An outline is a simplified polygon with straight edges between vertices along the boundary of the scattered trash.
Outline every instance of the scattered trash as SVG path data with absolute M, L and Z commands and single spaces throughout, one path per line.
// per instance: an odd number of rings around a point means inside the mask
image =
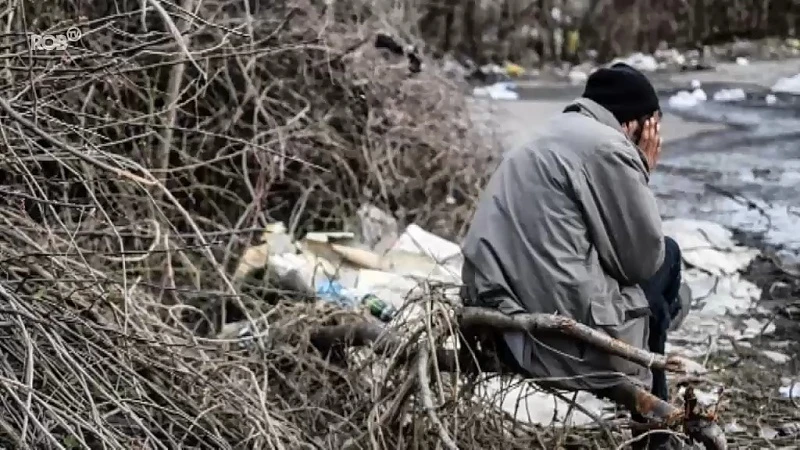
M 579 49 L 580 43 L 580 33 L 578 29 L 568 30 L 566 40 L 565 51 L 566 55 L 575 55 Z
M 691 82 L 691 87 L 693 90 L 701 88 L 702 84 L 699 80 L 693 79 Z
M 788 362 L 791 358 L 789 355 L 775 351 L 767 350 L 762 350 L 761 353 L 766 357 L 774 362 L 778 364 L 784 364 Z
M 696 98 L 699 102 L 703 102 L 707 100 L 708 99 L 707 95 L 703 89 L 699 88 L 692 91 L 692 96 Z
M 737 57 L 736 60 L 736 64 L 737 64 L 741 66 L 746 66 L 750 64 L 750 62 L 747 58 L 743 57 Z
M 784 386 L 779 388 L 779 392 L 782 397 L 787 398 L 793 398 L 797 399 L 800 398 L 800 382 L 795 382 L 788 386 Z
M 687 109 L 692 108 L 707 100 L 707 94 L 700 88 L 696 88 L 692 92 L 686 91 L 681 91 L 669 98 L 668 101 L 669 106 L 676 109 Z
M 459 245 L 447 240 L 427 231 L 415 224 L 411 224 L 405 231 L 396 242 L 392 250 L 421 253 L 429 256 L 438 262 L 443 264 L 454 261 L 461 258 L 461 249 Z
M 360 240 L 364 245 L 378 253 L 382 253 L 386 251 L 398 237 L 398 225 L 396 219 L 386 212 L 370 204 L 365 204 L 360 207 L 356 214 L 359 221 Z
M 781 424 L 776 428 L 780 436 L 787 437 L 794 437 L 800 434 L 800 423 L 794 422 L 790 422 Z
M 511 81 L 509 77 L 504 68 L 494 64 L 485 65 L 477 68 L 470 60 L 467 65 L 466 69 L 468 73 L 464 80 L 484 86 L 487 86 L 495 83 Z
M 519 94 L 515 91 L 516 85 L 510 82 L 498 82 L 489 86 L 483 87 L 476 87 L 473 91 L 473 96 L 478 97 L 488 97 L 495 100 L 515 100 L 519 99 Z
M 357 305 L 358 301 L 355 295 L 347 290 L 338 282 L 334 280 L 326 280 L 319 284 L 316 291 L 318 299 L 345 307 L 353 307 Z
M 774 105 L 776 102 L 777 104 L 777 98 L 776 96 L 772 94 L 769 94 L 765 96 L 765 102 L 769 105 Z
M 654 56 L 641 53 L 634 53 L 625 58 L 619 58 L 614 60 L 613 62 L 623 62 L 643 72 L 653 72 L 659 69 L 659 65 Z
M 302 239 L 293 241 L 282 224 L 271 224 L 258 244 L 244 252 L 237 274 L 245 276 L 254 269 L 262 268 L 285 284 L 288 277 L 293 284 L 303 286 L 319 299 L 349 308 L 363 308 L 383 323 L 422 316 L 424 310 L 408 302 L 426 283 L 441 283 L 454 287 L 452 295 L 457 296 L 463 256 L 459 245 L 429 232 L 414 223 L 398 234 L 397 224 L 390 216 L 371 205 L 364 205 L 357 216 L 360 232 L 309 233 Z M 687 355 L 701 358 L 707 354 L 710 340 L 726 334 L 738 340 L 759 335 L 767 323 L 753 318 L 733 317 L 749 310 L 760 295 L 760 290 L 740 277 L 740 270 L 748 265 L 759 251 L 737 245 L 731 231 L 715 223 L 692 220 L 668 220 L 663 223 L 665 234 L 674 238 L 681 247 L 685 263 L 681 302 L 689 313 L 678 328 L 671 330 L 670 355 L 683 358 L 688 374 L 697 375 L 708 373 L 708 369 L 698 362 L 688 359 Z M 548 423 L 560 413 L 552 407 L 542 408 L 542 404 L 554 405 L 553 397 L 543 392 L 532 395 L 520 387 L 518 395 L 508 395 L 500 406 L 511 414 L 536 423 Z M 252 332 L 247 322 L 228 330 L 229 339 L 238 340 L 242 346 L 250 346 L 261 333 Z M 720 399 L 718 393 L 694 390 L 703 405 L 712 405 Z M 591 402 L 591 410 L 600 416 L 607 403 L 587 395 L 586 402 Z M 774 361 L 787 361 L 784 354 L 770 350 L 764 355 Z M 384 250 L 376 252 L 360 241 L 382 242 Z M 590 420 L 575 413 L 570 420 L 581 423 Z M 493 382 L 486 386 L 487 391 L 500 390 L 500 385 Z M 794 392 L 800 397 L 800 382 Z
M 775 429 L 769 426 L 765 425 L 759 425 L 759 435 L 760 437 L 769 441 L 779 436 L 779 432 Z
M 701 390 L 695 388 L 694 391 L 699 403 L 707 407 L 712 406 L 719 402 L 719 394 L 716 392 L 709 392 Z
M 760 252 L 756 249 L 739 245 L 734 240 L 734 233 L 730 230 L 715 222 L 686 219 L 664 221 L 664 233 L 669 236 L 675 236 L 681 248 L 683 259 L 694 267 L 702 268 L 704 272 L 713 275 L 737 275 L 740 270 L 745 268 Z M 701 290 L 692 288 L 695 294 L 700 296 Z
M 740 88 L 734 88 L 730 89 L 722 89 L 714 93 L 712 98 L 716 101 L 723 102 L 728 102 L 741 101 L 746 99 L 746 94 L 744 90 Z
M 366 305 L 372 315 L 384 322 L 390 322 L 397 314 L 396 308 L 380 299 L 380 298 L 373 294 L 368 294 L 362 297 L 362 304 Z
M 360 305 L 366 306 L 372 315 L 384 322 L 389 322 L 396 316 L 397 312 L 396 308 L 380 299 L 379 297 L 371 293 L 361 294 L 355 291 L 346 288 L 336 281 L 329 280 L 320 284 L 317 289 L 318 298 L 341 306 L 347 308 L 354 308 Z
M 668 66 L 680 67 L 686 64 L 687 58 L 678 50 L 674 48 L 669 48 L 665 47 L 657 49 L 653 56 L 654 56 L 658 63 Z
M 568 77 L 569 81 L 572 85 L 580 85 L 585 83 L 588 79 L 589 75 L 585 72 L 579 70 L 573 69 L 568 73 Z
M 783 78 L 777 81 L 771 90 L 777 93 L 786 93 L 796 95 L 800 95 L 800 74 L 790 77 Z
M 527 381 L 520 383 L 516 382 L 512 384 L 501 381 L 497 377 L 493 377 L 486 382 L 481 384 L 478 389 L 486 398 L 499 403 L 499 406 L 511 416 L 524 423 L 532 423 L 544 426 L 582 426 L 591 424 L 596 422 L 596 417 L 601 417 L 605 410 L 613 408 L 611 403 L 598 398 L 587 392 L 579 392 L 575 394 L 575 402 L 582 408 L 573 410 L 568 399 L 564 397 L 557 397 L 542 391 Z
M 359 236 L 350 232 L 308 232 L 302 240 L 293 241 L 284 224 L 271 224 L 264 233 L 260 243 L 245 250 L 234 275 L 234 280 L 240 282 L 264 272 L 264 281 L 284 289 L 302 293 L 345 308 L 366 307 L 374 316 L 383 321 L 391 321 L 410 296 L 429 283 L 441 283 L 444 287 L 459 286 L 462 260 L 460 247 L 413 224 L 398 236 L 396 220 L 371 205 L 363 205 L 357 214 L 361 231 Z M 379 252 L 371 249 L 358 239 L 378 242 L 383 249 Z M 252 284 L 260 281 L 251 279 Z
M 509 62 L 506 62 L 504 69 L 506 74 L 511 77 L 522 77 L 525 73 L 525 69 L 520 65 Z
M 719 224 L 711 222 L 685 219 L 664 220 L 663 226 L 664 234 L 676 240 L 681 248 L 682 258 L 685 263 L 682 278 L 692 291 L 691 312 L 687 314 L 679 328 L 670 331 L 670 339 L 667 352 L 693 358 L 707 358 L 710 346 L 716 350 L 732 349 L 729 341 L 720 338 L 727 335 L 743 348 L 748 344 L 742 340 L 774 332 L 776 327 L 767 320 L 748 316 L 761 296 L 761 290 L 755 285 L 742 277 L 741 273 L 759 254 L 758 250 L 739 245 L 734 241 L 732 232 Z

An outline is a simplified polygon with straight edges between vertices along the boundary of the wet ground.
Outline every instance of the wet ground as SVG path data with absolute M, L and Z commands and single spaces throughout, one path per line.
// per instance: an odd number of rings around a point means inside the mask
M 777 103 L 770 105 L 765 102 L 763 93 L 753 93 L 747 100 L 732 103 L 704 102 L 694 108 L 678 113 L 683 117 L 730 125 L 727 129 L 698 135 L 670 142 L 661 167 L 653 178 L 653 186 L 662 201 L 664 215 L 670 217 L 690 217 L 716 221 L 729 227 L 762 234 L 766 243 L 782 247 L 782 255 L 796 260 L 800 250 L 800 237 L 796 236 L 800 228 L 800 101 L 789 96 L 779 97 Z
M 706 133 L 670 142 L 662 164 L 652 180 L 654 189 L 662 202 L 664 217 L 688 217 L 716 221 L 726 226 L 763 235 L 765 242 L 782 248 L 783 256 L 796 259 L 800 250 L 800 238 L 796 235 L 800 229 L 800 118 L 796 107 L 767 106 L 762 99 L 733 104 L 719 104 L 707 102 L 686 113 L 723 123 L 734 124 L 735 128 Z
M 660 201 L 664 218 L 687 218 L 715 221 L 725 226 L 758 235 L 764 242 L 780 249 L 781 256 L 790 260 L 800 259 L 800 150 L 800 98 L 789 95 L 778 95 L 776 101 L 767 102 L 768 88 L 780 77 L 800 72 L 800 63 L 795 60 L 766 66 L 728 67 L 725 71 L 657 77 L 655 82 L 663 97 L 662 104 L 666 113 L 663 129 L 666 142 L 661 163 L 652 179 L 652 185 Z M 560 111 L 568 101 L 580 94 L 580 87 L 526 85 L 520 90 L 524 100 L 510 101 L 475 100 L 480 110 L 492 109 L 484 117 L 493 119 L 498 138 L 507 147 L 523 143 Z M 688 110 L 676 110 L 669 107 L 667 99 L 680 88 L 689 88 L 692 80 L 700 80 L 710 100 Z M 745 100 L 733 102 L 719 102 L 711 100 L 715 91 L 732 87 L 742 88 L 748 95 Z

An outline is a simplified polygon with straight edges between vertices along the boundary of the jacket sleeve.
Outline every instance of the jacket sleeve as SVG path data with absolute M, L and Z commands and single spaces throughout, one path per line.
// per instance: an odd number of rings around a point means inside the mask
M 592 242 L 596 247 L 601 264 L 608 274 L 625 287 L 643 282 L 653 276 L 662 264 L 665 252 L 661 220 L 655 197 L 649 186 L 644 163 L 638 155 L 638 150 L 622 147 L 633 145 L 626 142 L 615 142 L 600 147 L 585 161 L 579 180 L 578 194 Z

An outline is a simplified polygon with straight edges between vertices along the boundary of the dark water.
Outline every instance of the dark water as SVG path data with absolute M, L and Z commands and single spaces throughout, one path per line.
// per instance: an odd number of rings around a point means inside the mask
M 662 203 L 664 217 L 685 217 L 716 221 L 726 226 L 749 232 L 760 233 L 765 241 L 782 249 L 782 255 L 790 259 L 800 259 L 800 126 L 800 97 L 781 95 L 775 104 L 767 104 L 764 91 L 752 89 L 746 100 L 735 102 L 718 102 L 710 100 L 687 110 L 675 110 L 665 106 L 666 111 L 686 119 L 730 125 L 728 129 L 708 133 L 672 142 L 666 147 L 661 165 L 653 177 L 652 184 Z M 726 86 L 703 86 L 711 99 L 715 89 Z M 663 105 L 668 104 L 665 97 Z

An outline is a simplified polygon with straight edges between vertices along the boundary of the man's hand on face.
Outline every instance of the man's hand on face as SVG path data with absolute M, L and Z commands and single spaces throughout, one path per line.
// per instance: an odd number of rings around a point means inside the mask
M 652 173 L 657 163 L 660 156 L 662 141 L 660 134 L 660 124 L 656 117 L 650 117 L 644 124 L 640 139 L 638 145 L 648 163 L 649 171 Z

